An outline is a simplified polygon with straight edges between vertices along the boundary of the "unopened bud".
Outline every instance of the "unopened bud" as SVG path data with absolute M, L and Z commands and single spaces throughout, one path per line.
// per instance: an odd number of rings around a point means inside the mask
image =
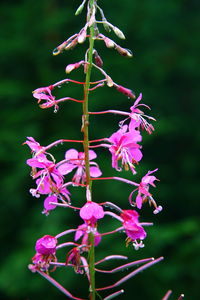
M 106 37 L 103 39 L 107 48 L 113 48 L 115 45 L 114 41 Z
M 67 65 L 67 66 L 65 70 L 66 73 L 68 74 L 75 69 L 79 68 L 84 62 L 85 61 L 82 61 L 72 64 Z
M 133 55 L 131 51 L 131 50 L 124 48 L 123 48 L 118 45 L 116 45 L 115 49 L 117 50 L 120 55 L 127 57 L 132 57 Z
M 97 52 L 96 50 L 95 53 L 95 64 L 99 67 L 101 68 L 103 66 L 103 62 L 101 58 Z
M 80 14 L 82 11 L 84 7 L 86 0 L 84 0 L 81 4 L 77 9 L 75 13 L 76 16 Z
M 162 211 L 163 207 L 162 209 L 162 206 L 158 206 L 153 212 L 155 214 L 157 214 Z
M 85 28 L 84 27 L 78 36 L 78 43 L 80 43 L 80 44 L 84 42 L 86 38 L 87 33 Z
M 125 39 L 125 37 L 123 33 L 118 27 L 114 26 L 113 25 L 113 30 L 114 32 L 119 38 L 124 39 Z
M 107 22 L 105 21 L 103 24 L 104 29 L 108 32 L 112 31 L 111 30 L 111 29 Z
M 135 98 L 135 95 L 132 91 L 132 90 L 126 88 L 120 85 L 115 85 L 115 88 L 120 92 L 125 95 L 129 98 Z
M 76 38 L 74 39 L 70 42 L 68 43 L 64 49 L 67 50 L 71 50 L 77 45 L 78 41 L 78 39 Z
M 53 50 L 53 54 L 54 56 L 60 54 L 65 48 L 68 43 L 66 40 L 65 42 L 64 42 L 58 46 L 58 47 Z

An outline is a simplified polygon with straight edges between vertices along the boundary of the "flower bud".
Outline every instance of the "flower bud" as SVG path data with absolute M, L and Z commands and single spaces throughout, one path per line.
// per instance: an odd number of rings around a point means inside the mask
M 85 61 L 82 61 L 72 64 L 67 65 L 67 66 L 65 70 L 66 73 L 68 74 L 75 69 L 79 68 L 84 62 Z
M 111 29 L 106 20 L 104 20 L 103 26 L 106 31 L 109 32 L 111 31 Z M 103 19 L 102 20 L 103 22 Z
M 123 33 L 118 27 L 114 26 L 113 25 L 113 30 L 114 32 L 119 38 L 124 39 L 125 39 L 125 37 Z
M 125 95 L 129 98 L 135 98 L 135 96 L 133 92 L 132 91 L 132 90 L 126 88 L 120 85 L 116 85 L 115 83 L 115 88 L 120 92 Z
M 66 41 L 64 42 L 57 47 L 53 50 L 53 54 L 54 56 L 59 54 L 64 50 L 68 43 L 68 41 Z
M 131 51 L 131 50 L 124 48 L 123 48 L 118 45 L 116 45 L 115 49 L 117 50 L 120 55 L 127 57 L 132 57 L 133 55 Z
M 99 67 L 101 68 L 103 66 L 103 62 L 97 51 L 95 49 L 95 58 L 94 56 L 95 60 L 95 64 Z
M 84 0 L 81 4 L 77 9 L 75 13 L 76 16 L 80 14 L 81 14 L 82 11 L 84 7 L 86 0 Z
M 80 43 L 80 44 L 84 42 L 86 38 L 87 33 L 85 28 L 83 28 L 79 34 L 78 37 L 78 43 Z
M 106 37 L 103 39 L 107 48 L 113 48 L 115 45 L 114 41 Z
M 77 44 L 78 42 L 76 37 L 74 40 L 73 40 L 69 43 L 68 43 L 64 49 L 67 50 L 72 50 Z

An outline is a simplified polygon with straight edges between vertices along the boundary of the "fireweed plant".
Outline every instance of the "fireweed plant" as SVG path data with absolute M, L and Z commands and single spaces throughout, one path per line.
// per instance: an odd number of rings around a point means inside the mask
M 144 228 L 153 224 L 139 221 L 139 212 L 147 202 L 153 209 L 153 213 L 157 214 L 162 210 L 161 206 L 156 204 L 151 190 L 157 180 L 156 173 L 157 169 L 149 171 L 137 182 L 121 177 L 103 177 L 100 167 L 95 161 L 97 154 L 93 149 L 103 147 L 111 156 L 112 167 L 119 172 L 123 169 L 128 170 L 134 175 L 136 174 L 136 167 L 143 157 L 141 146 L 142 137 L 141 132 L 146 130 L 149 135 L 155 130 L 151 122 L 156 119 L 145 114 L 142 109 L 150 109 L 147 105 L 142 103 L 142 93 L 137 98 L 131 90 L 115 82 L 113 78 L 103 69 L 103 62 L 95 47 L 95 41 L 102 41 L 107 48 L 115 49 L 120 55 L 128 58 L 132 57 L 131 51 L 122 47 L 108 37 L 101 33 L 99 27 L 103 26 L 106 32 L 113 31 L 119 39 L 125 39 L 123 32 L 116 26 L 107 21 L 102 10 L 97 3 L 97 0 L 84 0 L 78 8 L 75 15 L 79 15 L 86 6 L 87 12 L 86 23 L 83 28 L 54 49 L 53 55 L 58 55 L 66 50 L 70 50 L 88 40 L 89 46 L 82 60 L 68 65 L 65 70 L 67 74 L 82 66 L 85 78 L 84 82 L 77 81 L 67 78 L 46 87 L 42 87 L 33 91 L 33 97 L 37 99 L 40 107 L 44 109 L 52 107 L 57 111 L 61 103 L 69 101 L 76 102 L 82 105 L 82 124 L 81 131 L 84 139 L 78 140 L 60 139 L 46 146 L 42 146 L 32 137 L 28 137 L 24 143 L 30 147 L 32 154 L 32 158 L 28 159 L 27 163 L 32 169 L 31 175 L 35 182 L 35 187 L 29 190 L 35 198 L 44 197 L 44 205 L 43 214 L 48 215 L 50 211 L 60 207 L 75 210 L 80 218 L 80 225 L 76 228 L 68 228 L 55 236 L 47 235 L 39 238 L 36 242 L 35 248 L 36 252 L 29 267 L 32 272 L 37 272 L 49 281 L 69 298 L 74 299 L 83 299 L 73 295 L 49 274 L 58 267 L 69 268 L 73 268 L 76 273 L 83 274 L 88 280 L 89 299 L 93 300 L 100 296 L 101 291 L 116 288 L 126 281 L 147 268 L 161 261 L 163 257 L 155 258 L 147 258 L 126 263 L 108 271 L 100 268 L 105 261 L 114 260 L 127 260 L 128 257 L 112 253 L 98 261 L 95 260 L 95 252 L 102 238 L 120 233 L 126 236 L 126 246 L 132 243 L 133 249 L 137 250 L 144 247 L 144 241 L 147 234 Z M 109 110 L 94 112 L 89 111 L 89 97 L 91 92 L 105 85 L 115 89 L 124 96 L 131 98 L 132 104 L 129 111 Z M 105 180 L 120 181 L 133 188 L 125 208 L 119 207 L 117 203 L 111 202 L 96 203 L 92 197 L 92 186 L 95 180 Z M 109 137 L 93 140 L 89 140 L 89 116 L 98 118 L 98 114 L 116 114 L 123 117 L 114 133 L 110 132 Z M 53 91 L 67 83 L 82 85 L 83 89 L 83 99 L 79 100 L 68 96 L 57 100 Z M 103 287 L 95 282 L 95 273 L 101 273 L 110 274 L 130 268 L 136 266 L 134 270 L 113 284 Z M 74 148 L 67 148 L 63 160 L 57 162 L 54 156 L 50 153 L 50 149 L 57 145 L 69 142 L 83 144 L 83 152 L 79 152 Z M 74 187 L 85 188 L 86 198 L 81 207 L 77 207 L 75 203 L 71 203 L 70 196 Z M 119 223 L 118 227 L 109 232 L 102 232 L 98 227 L 98 221 L 109 215 L 111 222 L 114 217 Z M 92 81 L 92 69 L 98 69 L 103 79 L 96 81 Z M 119 289 L 102 299 L 108 300 L 121 295 L 124 291 Z M 66 248 L 66 256 L 62 261 L 58 261 L 57 254 L 61 248 Z M 168 291 L 162 300 L 167 300 L 172 291 Z M 66 237 L 66 242 L 60 242 L 60 237 Z M 183 298 L 182 294 L 179 299 Z

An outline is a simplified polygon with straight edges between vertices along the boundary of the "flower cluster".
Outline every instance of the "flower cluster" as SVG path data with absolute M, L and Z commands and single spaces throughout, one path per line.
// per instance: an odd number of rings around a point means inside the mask
M 85 81 L 81 82 L 66 78 L 48 86 L 39 88 L 33 91 L 33 97 L 37 99 L 40 107 L 45 108 L 54 107 L 54 112 L 58 112 L 59 104 L 69 100 L 81 104 L 83 108 L 82 123 L 83 140 L 75 140 L 61 139 L 43 147 L 32 137 L 28 137 L 25 143 L 31 150 L 32 157 L 27 160 L 27 164 L 32 168 L 31 175 L 35 183 L 35 187 L 30 189 L 30 193 L 37 198 L 44 195 L 43 213 L 47 215 L 59 206 L 75 210 L 81 219 L 77 228 L 68 228 L 55 236 L 46 235 L 38 239 L 35 247 L 36 253 L 32 259 L 32 263 L 28 268 L 33 272 L 37 272 L 47 279 L 67 296 L 73 299 L 82 299 L 74 296 L 50 276 L 48 270 L 53 271 L 57 267 L 72 267 L 76 273 L 86 274 L 89 284 L 89 299 L 95 299 L 96 292 L 116 287 L 139 272 L 162 260 L 162 256 L 157 259 L 149 258 L 121 265 L 113 270 L 103 270 L 98 268 L 99 264 L 111 259 L 128 259 L 122 255 L 109 255 L 99 261 L 95 261 L 94 256 L 95 249 L 103 240 L 107 236 L 121 233 L 125 234 L 125 245 L 133 244 L 133 249 L 137 250 L 144 247 L 144 241 L 147 235 L 144 226 L 151 226 L 152 222 L 140 222 L 137 209 L 141 210 L 144 203 L 148 202 L 154 209 L 152 213 L 156 214 L 161 211 L 162 207 L 157 205 L 150 191 L 150 187 L 155 187 L 154 181 L 159 180 L 152 174 L 158 170 L 149 171 L 141 178 L 134 181 L 121 177 L 103 177 L 101 169 L 96 161 L 97 155 L 93 148 L 107 149 L 110 156 L 111 166 L 118 172 L 123 170 L 130 171 L 132 176 L 136 176 L 138 165 L 144 156 L 141 148 L 143 129 L 149 134 L 153 134 L 154 128 L 150 121 L 156 121 L 153 117 L 146 115 L 139 107 L 150 108 L 145 104 L 140 103 L 142 94 L 137 97 L 131 90 L 115 82 L 103 68 L 103 61 L 94 46 L 96 40 L 103 41 L 106 47 L 115 49 L 121 55 L 128 58 L 132 57 L 131 51 L 118 45 L 108 37 L 103 35 L 98 28 L 98 24 L 102 24 L 109 31 L 113 31 L 119 38 L 124 39 L 125 37 L 122 31 L 107 20 L 102 10 L 94 0 L 84 0 L 77 10 L 76 15 L 80 14 L 87 2 L 87 21 L 83 28 L 54 49 L 53 55 L 57 55 L 66 50 L 71 49 L 89 39 L 89 46 L 83 60 L 67 65 L 65 69 L 67 74 L 82 67 L 85 74 Z M 105 84 L 133 101 L 129 111 L 111 110 L 92 112 L 88 110 L 89 98 L 89 93 Z M 91 185 L 95 186 L 95 180 L 107 180 L 120 181 L 130 186 L 134 186 L 134 190 L 126 197 L 129 201 L 123 201 L 125 207 L 121 208 L 113 201 L 97 202 L 93 201 Z M 119 120 L 118 127 L 115 132 L 108 132 L 108 136 L 100 139 L 89 140 L 89 116 L 98 118 L 98 114 L 114 114 L 125 116 L 124 120 Z M 131 267 L 137 264 L 143 264 L 119 281 L 107 287 L 96 288 L 94 272 L 110 273 Z M 68 82 L 83 85 L 83 99 L 79 100 L 68 96 L 58 99 L 53 94 L 57 88 L 63 86 Z M 61 161 L 57 161 L 50 152 L 51 148 L 59 144 L 66 145 L 71 142 L 77 143 L 83 147 L 83 152 L 79 152 L 78 149 L 65 147 L 65 152 Z M 73 197 L 73 187 L 84 188 L 86 192 L 86 199 L 83 203 L 82 207 L 78 207 Z M 104 220 L 106 215 L 117 220 L 119 226 L 115 227 L 111 223 L 111 231 L 103 232 L 99 227 Z M 102 78 L 97 81 L 91 81 L 92 67 L 101 73 Z M 66 252 L 64 261 L 58 259 L 57 252 L 62 248 L 70 248 Z M 121 294 L 123 289 L 104 298 L 110 299 Z M 66 237 L 66 242 L 60 242 L 60 237 Z M 97 11 L 101 17 L 100 21 L 96 19 Z M 73 238 L 68 237 L 73 233 Z

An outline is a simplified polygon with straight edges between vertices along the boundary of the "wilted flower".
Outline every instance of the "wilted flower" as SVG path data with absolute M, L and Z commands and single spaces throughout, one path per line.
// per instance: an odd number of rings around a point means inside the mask
M 142 179 L 138 187 L 130 194 L 129 199 L 130 203 L 132 203 L 132 199 L 131 201 L 132 196 L 135 191 L 138 191 L 138 193 L 136 197 L 136 203 L 137 208 L 141 209 L 143 203 L 147 201 L 149 201 L 150 205 L 152 204 L 154 207 L 155 208 L 154 213 L 155 214 L 159 213 L 162 209 L 162 206 L 157 206 L 157 205 L 150 192 L 149 191 L 149 185 L 153 185 L 151 186 L 155 187 L 154 180 L 160 180 L 155 177 L 156 176 L 149 175 L 153 173 L 158 170 L 156 169 L 152 171 L 148 171 L 147 173 Z
M 65 262 L 67 266 L 69 263 L 73 263 L 72 264 L 76 273 L 82 274 L 83 273 L 83 269 L 79 266 L 81 266 L 81 259 L 80 252 L 80 248 L 76 247 L 74 247 L 74 248 L 70 250 L 67 254 L 66 258 L 66 262 Z

